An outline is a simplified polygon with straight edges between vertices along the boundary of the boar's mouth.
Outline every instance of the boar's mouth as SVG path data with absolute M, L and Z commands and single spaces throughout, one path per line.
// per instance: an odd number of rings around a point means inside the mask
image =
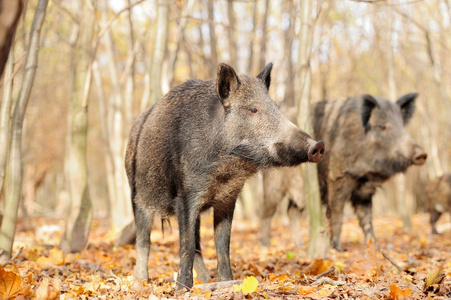
M 274 146 L 276 153 L 277 157 L 275 165 L 280 166 L 295 166 L 305 162 L 309 161 L 309 151 L 304 149 L 295 149 L 287 146 L 282 143 L 275 143 Z
M 255 165 L 258 167 L 264 168 L 272 165 L 271 163 L 270 154 L 265 151 L 261 150 L 257 150 L 253 147 L 250 145 L 242 144 L 237 146 L 231 151 L 231 155 L 239 157 L 246 160 Z

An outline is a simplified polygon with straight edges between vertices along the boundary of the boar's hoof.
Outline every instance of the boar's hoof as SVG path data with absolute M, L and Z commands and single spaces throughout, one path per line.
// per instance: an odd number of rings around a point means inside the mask
M 320 162 L 322 159 L 324 155 L 325 149 L 324 143 L 323 141 L 319 141 L 309 147 L 308 154 L 308 158 L 310 162 Z

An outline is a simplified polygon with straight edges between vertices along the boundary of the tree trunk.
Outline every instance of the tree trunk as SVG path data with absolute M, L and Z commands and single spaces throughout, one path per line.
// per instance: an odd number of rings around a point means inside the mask
M 235 29 L 235 14 L 233 4 L 233 0 L 228 0 L 227 3 L 228 22 L 229 22 L 227 30 L 228 36 L 228 45 L 229 47 L 228 52 L 230 56 L 229 59 L 229 64 L 234 67 L 232 68 L 237 68 L 237 61 L 238 63 L 237 54 L 236 44 Z
M 298 108 L 298 125 L 311 136 L 313 132 L 312 123 L 309 117 L 311 110 L 310 104 L 311 80 L 311 76 L 310 59 L 312 43 L 312 37 L 314 29 L 314 22 L 312 14 L 313 6 L 313 0 L 304 0 L 301 5 L 301 24 L 298 39 L 299 48 L 297 69 L 298 73 L 298 82 L 297 99 L 299 99 Z M 309 234 L 310 238 L 308 250 L 308 256 L 312 258 L 319 257 L 325 257 L 329 249 L 329 241 L 327 232 L 323 218 L 319 189 L 316 164 L 307 163 L 302 166 L 305 190 L 307 207 L 309 215 Z
M 250 39 L 249 48 L 249 57 L 247 69 L 247 74 L 253 74 L 254 70 L 254 48 L 256 33 L 257 19 L 256 21 L 257 15 L 257 3 L 256 1 L 252 1 L 251 0 L 250 5 L 252 5 L 252 22 L 253 24 L 251 33 L 250 31 L 249 41 Z
M 87 161 L 86 157 L 88 122 L 88 100 L 91 83 L 91 74 L 90 70 L 93 53 L 93 28 L 95 24 L 95 3 L 86 1 L 82 1 L 79 8 L 80 24 L 80 29 L 75 52 L 75 56 L 76 66 L 74 88 L 71 101 L 71 121 L 70 132 L 71 138 L 70 143 L 68 160 L 65 162 L 68 163 L 69 176 L 68 180 L 71 205 L 65 232 L 62 237 L 61 244 L 61 248 L 66 252 L 77 252 L 82 250 L 85 246 L 87 242 L 92 218 L 92 205 L 89 193 L 87 177 Z
M 170 0 L 157 0 L 157 26 L 154 39 L 155 42 L 153 50 L 152 61 L 150 70 L 150 86 L 149 99 L 147 99 L 147 105 L 153 105 L 162 96 L 161 83 L 161 78 L 162 68 L 167 46 L 168 35 L 169 15 L 169 10 Z
M 168 62 L 165 66 L 166 66 L 166 70 L 163 74 L 167 74 L 167 79 L 164 81 L 167 83 L 167 87 L 165 88 L 165 92 L 169 91 L 175 84 L 174 76 L 174 72 L 179 51 L 181 47 L 182 39 L 183 34 L 184 36 L 185 29 L 187 22 L 187 16 L 190 16 L 194 5 L 194 0 L 189 0 L 184 2 L 182 11 L 181 15 L 181 19 L 177 27 L 178 28 L 176 33 L 177 35 L 176 39 L 177 43 L 175 48 L 170 55 Z
M 107 117 L 103 119 L 102 129 L 106 144 L 107 152 L 105 156 L 106 162 L 107 183 L 110 201 L 110 214 L 112 218 L 112 226 L 115 233 L 116 239 L 122 235 L 122 232 L 134 219 L 130 198 L 130 194 L 124 166 L 126 135 L 124 128 L 125 116 L 132 114 L 126 111 L 132 107 L 127 102 L 132 102 L 132 98 L 134 82 L 133 73 L 133 63 L 135 55 L 135 46 L 133 40 L 133 31 L 132 24 L 129 19 L 128 26 L 129 42 L 128 40 L 129 56 L 127 59 L 129 67 L 125 68 L 123 76 L 123 80 L 119 80 L 119 76 L 114 56 L 115 50 L 111 32 L 105 33 L 105 48 L 108 59 L 108 68 L 110 76 L 112 89 L 109 99 L 108 109 L 105 109 L 105 104 L 101 102 L 101 111 L 107 112 Z M 103 0 L 102 10 L 103 20 L 106 25 L 107 17 L 108 2 Z M 95 70 L 94 78 L 98 89 L 102 87 L 101 80 L 97 70 Z M 100 93 L 100 97 L 105 98 Z
M 210 42 L 211 62 L 212 66 L 210 66 L 210 78 L 215 78 L 216 76 L 216 70 L 218 66 L 217 44 L 215 27 L 214 20 L 214 5 L 213 0 L 207 0 L 208 4 L 208 10 L 209 26 Z
M 393 43 L 392 38 L 394 29 L 393 26 L 393 12 L 391 0 L 390 0 L 387 9 L 388 22 L 387 27 L 387 42 L 388 46 L 387 57 L 387 69 L 388 73 L 387 75 L 389 91 L 389 96 L 391 101 L 395 101 L 398 95 L 396 82 L 395 75 L 395 68 Z M 404 229 L 408 230 L 412 229 L 411 219 L 410 214 L 407 208 L 406 201 L 406 175 L 403 173 L 398 173 L 394 178 L 395 190 L 394 188 L 395 199 L 395 203 L 398 203 L 397 207 L 398 213 L 400 213 L 403 221 L 403 225 Z
M 5 178 L 6 164 L 8 154 L 9 138 L 9 127 L 11 119 L 12 96 L 13 80 L 14 56 L 13 50 L 12 48 L 9 55 L 9 59 L 6 64 L 5 69 L 3 91 L 3 98 L 1 103 L 0 112 L 0 195 L 2 194 L 3 186 Z
M 26 109 L 33 85 L 38 62 L 40 34 L 48 3 L 48 0 L 39 0 L 36 10 L 31 29 L 29 46 L 24 70 L 25 72 L 20 92 L 15 107 L 11 127 L 11 133 L 10 156 L 8 164 L 7 189 L 6 193 L 5 216 L 3 219 L 0 234 L 0 247 L 3 251 L 0 260 L 10 259 L 13 245 L 17 218 L 17 213 L 21 196 L 22 180 L 22 130 Z
M 259 70 L 261 70 L 265 67 L 266 63 L 266 52 L 267 32 L 267 24 L 269 9 L 269 0 L 265 0 L 264 13 L 262 24 L 262 35 L 259 52 Z
M 4 68 L 7 61 L 11 46 L 12 45 L 16 30 L 19 20 L 21 14 L 24 6 L 23 0 L 2 0 L 0 3 L 0 17 L 1 21 L 0 26 L 0 76 L 3 74 Z
M 436 84 L 443 102 L 443 106 L 445 111 L 445 115 L 448 116 L 451 114 L 451 104 L 450 97 L 446 88 L 446 86 L 443 82 L 439 63 L 437 63 L 435 51 L 429 29 L 418 22 L 408 15 L 398 10 L 394 10 L 399 14 L 410 21 L 419 29 L 422 31 L 425 37 L 427 54 L 431 65 L 432 73 L 435 84 Z M 435 135 L 435 130 L 430 130 L 432 137 L 431 142 L 434 144 L 431 144 L 432 151 L 428 157 L 433 161 L 438 176 L 447 171 L 448 161 L 449 156 L 447 151 L 443 151 L 439 154 L 437 143 L 438 139 Z M 442 149 L 448 149 L 449 139 L 451 132 L 451 131 L 445 131 L 445 136 L 441 139 L 443 140 Z M 449 117 L 445 119 L 445 123 L 446 128 L 450 128 L 451 124 L 451 120 Z
M 5 172 L 9 141 L 9 128 L 12 103 L 12 89 L 13 77 L 12 79 L 14 61 L 13 54 L 13 49 L 11 49 L 17 26 L 24 6 L 22 0 L 5 0 L 0 2 L 0 18 L 2 21 L 0 24 L 0 78 L 6 66 L 6 73 L 4 78 L 3 97 L 0 109 L 0 196 L 2 193 L 3 185 L 5 178 Z M 8 54 L 10 58 L 8 61 Z
M 293 0 L 289 0 L 287 4 L 283 6 L 284 13 L 289 16 L 289 23 L 288 27 L 285 32 L 284 44 L 285 72 L 285 90 L 284 95 L 283 102 L 286 107 L 294 107 L 295 105 L 294 75 L 293 65 L 292 58 L 292 49 L 293 41 L 295 34 L 295 12 Z

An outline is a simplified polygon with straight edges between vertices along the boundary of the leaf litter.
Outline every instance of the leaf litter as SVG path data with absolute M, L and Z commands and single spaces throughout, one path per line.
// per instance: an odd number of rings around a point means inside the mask
M 341 253 L 332 249 L 328 258 L 307 259 L 306 255 L 307 247 L 296 247 L 290 242 L 288 227 L 278 220 L 273 220 L 272 243 L 268 249 L 259 245 L 259 224 L 255 222 L 235 220 L 232 228 L 231 257 L 234 279 L 241 280 L 213 288 L 216 271 L 216 259 L 211 216 L 207 214 L 202 217 L 202 243 L 204 260 L 212 278 L 207 284 L 194 279 L 195 287 L 189 291 L 175 291 L 174 275 L 178 270 L 178 232 L 176 226 L 163 235 L 159 229 L 152 230 L 152 242 L 149 260 L 149 282 L 135 280 L 132 274 L 137 255 L 133 245 L 116 247 L 106 221 L 96 220 L 93 225 L 88 245 L 82 252 L 67 255 L 57 248 L 65 220 L 54 220 L 34 217 L 27 222 L 33 222 L 35 230 L 23 224 L 17 228 L 27 228 L 17 232 L 14 250 L 18 252 L 17 257 L 0 267 L 0 299 L 185 299 L 337 299 L 355 298 L 362 299 L 448 299 L 451 295 L 451 232 L 445 232 L 437 236 L 431 235 L 427 214 L 413 216 L 413 232 L 403 231 L 401 220 L 391 217 L 375 218 L 374 223 L 378 244 L 384 251 L 384 256 L 371 242 L 367 245 L 362 245 L 363 236 L 356 220 L 344 222 L 342 242 L 345 251 Z M 308 244 L 308 220 L 303 220 L 301 235 Z M 53 228 L 50 232 L 39 228 Z

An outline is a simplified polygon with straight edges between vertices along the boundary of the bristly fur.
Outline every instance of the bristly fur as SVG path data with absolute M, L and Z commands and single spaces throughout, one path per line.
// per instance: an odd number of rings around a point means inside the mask
M 315 105 L 313 126 L 316 139 L 322 139 L 328 147 L 323 160 L 318 165 L 318 178 L 320 187 L 322 203 L 327 205 L 327 214 L 330 219 L 331 240 L 333 247 L 340 249 L 339 239 L 343 214 L 343 205 L 345 201 L 351 201 L 364 231 L 366 242 L 371 236 L 375 241 L 372 227 L 371 212 L 372 197 L 378 187 L 396 173 L 403 172 L 413 163 L 417 154 L 423 151 L 405 130 L 403 126 L 409 121 L 414 111 L 414 105 L 417 94 L 413 93 L 401 97 L 395 104 L 384 98 L 367 95 L 337 100 L 327 100 L 319 102 Z
M 172 89 L 151 108 L 136 119 L 132 128 L 126 154 L 126 170 L 129 180 L 137 230 L 137 259 L 135 275 L 143 279 L 148 278 L 147 262 L 150 245 L 150 225 L 155 215 L 166 217 L 176 215 L 179 224 L 180 242 L 180 267 L 178 287 L 192 285 L 193 263 L 203 280 L 208 280 L 209 275 L 203 263 L 200 248 L 200 212 L 213 207 L 215 230 L 215 241 L 218 252 L 218 280 L 232 280 L 229 253 L 230 230 L 236 199 L 246 180 L 260 169 L 272 166 L 290 166 L 309 161 L 312 151 L 323 147 L 323 143 L 317 143 L 284 117 L 268 94 L 272 64 L 268 64 L 257 78 L 242 74 L 238 75 L 232 68 L 224 64 L 219 64 L 216 80 L 189 80 Z

